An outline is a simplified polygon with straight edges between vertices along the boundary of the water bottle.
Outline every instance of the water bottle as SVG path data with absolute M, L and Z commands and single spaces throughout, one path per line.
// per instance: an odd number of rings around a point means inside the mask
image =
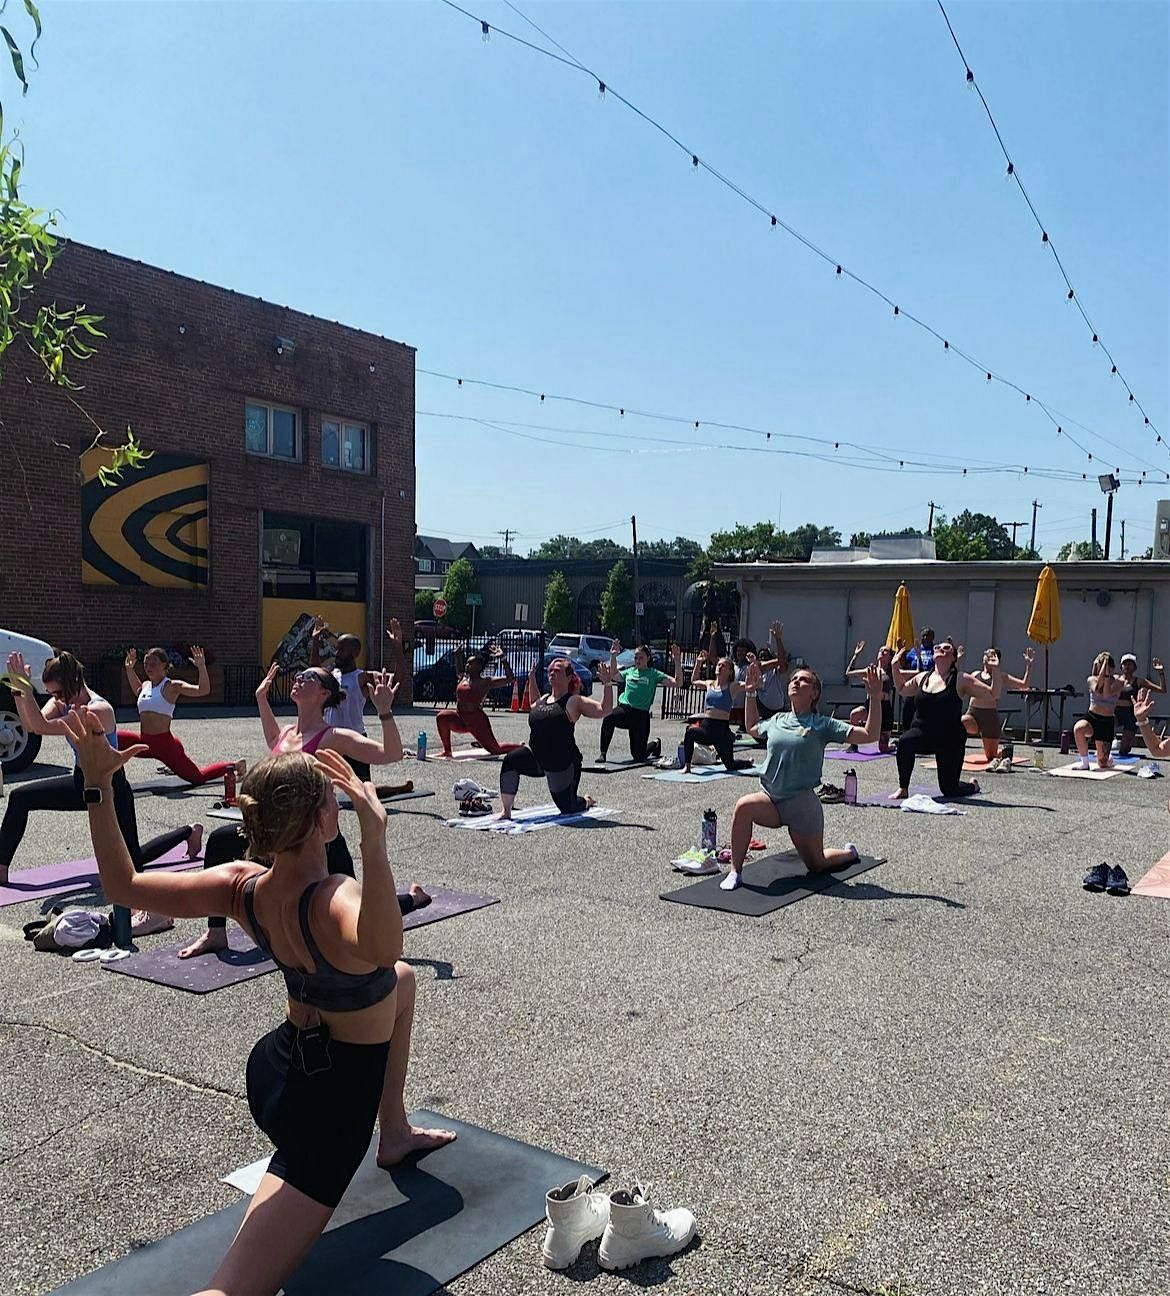
M 684 744 L 680 743 L 677 750 L 677 760 L 678 768 L 681 769 L 685 768 L 686 761 L 685 758 L 685 749 Z
M 1003 745 L 1004 764 L 1000 767 L 1005 772 L 1011 773 L 1014 768 L 1014 741 L 1008 740 Z
M 717 846 L 717 818 L 716 811 L 712 808 L 708 808 L 704 813 L 702 823 L 700 846 L 701 850 L 708 853 L 714 853 Z
M 1068 755 L 1070 748 L 1070 730 L 1062 730 L 1060 737 L 1060 746 L 1059 750 L 1062 755 Z
M 417 749 L 416 756 L 418 761 L 425 762 L 427 758 L 427 735 L 425 731 L 419 731 L 417 739 Z
M 233 766 L 224 771 L 224 795 L 225 803 L 229 806 L 234 806 L 237 802 L 237 785 L 236 768 Z
M 1034 746 L 1032 756 L 1032 766 L 1034 770 L 1043 771 L 1045 767 L 1044 751 L 1040 746 Z
M 851 768 L 846 771 L 844 776 L 843 803 L 849 805 L 856 805 L 857 801 L 858 782 L 856 772 Z

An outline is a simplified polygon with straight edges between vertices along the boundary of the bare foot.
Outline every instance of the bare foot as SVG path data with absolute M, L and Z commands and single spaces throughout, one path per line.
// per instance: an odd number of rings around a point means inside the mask
M 971 782 L 975 794 L 981 791 L 981 786 L 978 779 L 973 779 Z
M 896 792 L 889 794 L 888 799 L 895 800 L 905 799 L 908 797 L 909 793 L 908 789 L 899 788 Z
M 436 1129 L 424 1129 L 408 1126 L 403 1130 L 391 1133 L 381 1132 L 376 1159 L 377 1165 L 382 1168 L 391 1168 L 413 1153 L 436 1150 L 454 1141 L 458 1137 L 455 1132 Z
M 593 796 L 586 795 L 584 798 L 587 808 L 592 808 L 597 804 L 596 800 Z
M 436 754 L 436 759 L 453 759 L 453 752 L 444 750 Z
M 201 852 L 204 833 L 204 826 L 201 824 L 195 824 L 192 828 L 191 835 L 187 842 L 187 858 L 192 860 L 198 857 Z
M 174 925 L 173 918 L 163 915 L 157 915 L 145 910 L 135 910 L 131 916 L 131 936 L 138 937 L 155 934 L 172 929 Z
M 178 953 L 178 959 L 187 959 L 228 949 L 228 940 L 226 928 L 209 928 L 197 939 Z
M 415 883 L 409 887 L 409 893 L 414 903 L 414 909 L 419 909 L 427 906 L 432 902 L 432 898 L 425 890 L 421 884 Z
M 688 764 L 683 767 L 683 772 L 689 775 L 692 771 L 691 766 Z

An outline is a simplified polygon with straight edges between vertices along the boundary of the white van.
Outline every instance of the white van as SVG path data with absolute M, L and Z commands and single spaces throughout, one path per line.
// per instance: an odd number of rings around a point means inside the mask
M 5 680 L 0 679 L 0 764 L 6 776 L 23 770 L 33 763 L 40 749 L 41 735 L 28 733 L 20 719 L 13 696 Z M 37 695 L 38 707 L 48 700 L 41 683 L 45 663 L 54 655 L 50 644 L 0 628 L 0 676 L 7 672 L 7 661 L 10 654 L 17 651 L 23 654 L 27 670 Z

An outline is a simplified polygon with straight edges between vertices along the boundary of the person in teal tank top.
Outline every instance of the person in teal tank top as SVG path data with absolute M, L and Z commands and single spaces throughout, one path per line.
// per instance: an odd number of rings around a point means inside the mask
M 676 649 L 673 675 L 668 675 L 652 666 L 653 654 L 648 645 L 640 645 L 635 651 L 635 666 L 620 672 L 616 660 L 621 650 L 621 642 L 615 639 L 611 645 L 610 670 L 621 681 L 622 687 L 616 708 L 604 718 L 601 731 L 599 762 L 604 764 L 615 728 L 622 728 L 629 732 L 631 759 L 640 762 L 656 758 L 662 753 L 660 740 L 649 741 L 652 707 L 658 686 L 683 688 L 681 651 Z

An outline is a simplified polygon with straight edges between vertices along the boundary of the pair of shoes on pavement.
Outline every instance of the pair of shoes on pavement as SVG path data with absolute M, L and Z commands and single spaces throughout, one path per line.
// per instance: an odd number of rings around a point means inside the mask
M 691 876 L 706 876 L 721 873 L 721 868 L 712 854 L 699 848 L 692 848 L 670 862 L 674 870 Z
M 596 1190 L 587 1174 L 580 1179 L 549 1191 L 546 1197 L 546 1217 L 549 1225 L 542 1248 L 542 1260 L 549 1269 L 562 1270 L 575 1263 L 585 1243 L 600 1238 L 599 1263 L 606 1270 L 622 1270 L 649 1258 L 673 1256 L 687 1247 L 695 1233 L 696 1221 L 692 1212 L 684 1208 L 662 1211 L 655 1209 L 645 1188 L 639 1184 L 632 1191 L 620 1190 L 611 1194 Z
M 844 789 L 825 781 L 817 790 L 816 795 L 823 804 L 837 804 L 844 802 Z
M 1130 887 L 1126 871 L 1120 866 L 1109 866 L 1103 862 L 1089 870 L 1083 881 L 1083 889 L 1092 892 L 1104 892 L 1116 896 L 1124 896 L 1130 894 Z

